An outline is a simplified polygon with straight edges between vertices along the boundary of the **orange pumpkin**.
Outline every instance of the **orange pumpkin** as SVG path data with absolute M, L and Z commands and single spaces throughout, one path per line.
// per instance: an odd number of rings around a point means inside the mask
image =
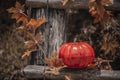
M 93 49 L 88 43 L 84 42 L 77 42 L 75 43 L 67 43 L 61 46 L 60 50 L 59 51 L 59 58 L 61 58 L 62 59 L 64 64 L 68 66 L 70 68 L 85 68 L 94 61 L 94 50 Z

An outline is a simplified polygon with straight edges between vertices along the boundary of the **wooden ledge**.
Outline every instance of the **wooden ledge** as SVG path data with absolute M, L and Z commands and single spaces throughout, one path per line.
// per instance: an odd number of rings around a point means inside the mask
M 23 72 L 26 78 L 32 79 L 45 78 L 51 80 L 57 80 L 55 79 L 60 80 L 65 80 L 64 77 L 64 75 L 72 75 L 70 76 L 74 79 L 72 80 L 81 80 L 79 79 L 86 80 L 120 80 L 120 71 L 116 71 L 112 70 L 114 71 L 108 70 L 90 70 L 86 69 L 88 70 L 84 69 L 85 70 L 77 69 L 73 69 L 65 68 L 60 70 L 59 73 L 61 74 L 57 75 L 49 74 L 44 74 L 44 70 L 50 69 L 50 68 L 46 66 L 47 67 L 41 66 L 33 65 L 30 65 L 26 66 L 22 72 Z
M 50 8 L 61 9 L 71 8 L 74 9 L 88 9 L 88 2 L 89 4 L 88 0 L 76 0 L 73 2 L 71 2 L 67 3 L 64 7 L 61 2 L 63 0 L 49 0 L 49 6 Z M 42 8 L 47 7 L 48 3 L 47 5 L 47 0 L 26 0 L 26 5 L 27 7 L 36 8 Z M 107 9 L 115 11 L 120 11 L 120 0 L 111 0 L 112 4 L 111 6 L 105 8 Z

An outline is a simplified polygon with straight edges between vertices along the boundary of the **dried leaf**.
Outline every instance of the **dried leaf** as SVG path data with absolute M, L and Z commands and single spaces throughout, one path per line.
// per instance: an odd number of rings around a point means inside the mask
M 112 14 L 111 15 L 110 11 L 104 11 L 103 17 L 104 19 L 108 19 Z
M 16 8 L 12 7 L 6 10 L 10 13 L 18 13 L 19 12 Z
M 106 60 L 99 57 L 97 59 L 96 57 L 96 61 L 95 64 L 100 68 L 102 68 L 106 70 L 107 69 L 108 70 L 109 69 L 110 71 L 111 67 L 109 63 L 109 62 L 113 62 L 113 60 Z
M 94 19 L 94 23 L 99 23 L 101 19 L 100 19 L 99 15 L 96 15 Z
M 89 64 L 87 68 L 90 69 L 96 69 L 97 68 L 97 64 L 96 63 L 94 64 Z
M 90 9 L 94 8 L 95 10 L 96 6 L 96 0 L 89 0 L 89 9 Z
M 25 24 L 29 23 L 28 22 L 28 19 L 26 15 L 22 13 L 21 14 L 19 13 L 18 17 L 20 18 L 16 19 L 17 23 L 22 22 Z
M 67 67 L 65 66 L 60 66 L 62 67 L 54 68 L 51 70 L 45 70 L 45 74 L 51 74 L 58 75 L 59 74 L 59 70 L 62 70 L 60 69 Z
M 41 32 L 40 32 L 36 34 L 35 39 L 37 42 L 37 43 L 41 43 L 40 44 L 45 41 L 44 40 L 44 39 Z
M 12 7 L 6 10 L 10 13 L 16 14 L 17 13 L 23 13 L 24 11 L 24 5 L 22 5 L 18 2 L 16 2 L 15 7 Z
M 26 30 L 24 26 L 21 26 L 16 29 L 22 31 L 23 31 L 25 36 L 26 36 L 26 38 L 30 39 L 34 41 L 35 41 L 35 36 L 27 30 Z
M 25 33 L 26 37 L 34 41 L 35 41 L 35 36 L 33 34 L 26 30 L 24 30 L 24 35 Z
M 24 12 L 24 5 L 22 5 L 18 2 L 16 2 L 15 7 L 17 9 L 20 11 L 20 10 Z
M 22 55 L 22 59 L 29 56 L 31 53 L 32 52 L 34 51 L 28 51 L 24 52 L 24 54 Z
M 36 49 L 36 43 L 35 42 L 30 40 L 31 41 L 26 41 L 24 42 L 28 49 Z
M 59 59 L 57 55 L 57 53 L 53 53 L 51 57 L 52 58 L 46 58 L 45 60 L 49 67 L 59 67 L 63 66 L 63 64 L 62 59 Z
M 31 19 L 27 25 L 28 28 L 34 30 L 35 30 L 47 21 L 45 20 L 47 19 L 43 18 L 41 19 L 40 19 L 36 21 L 35 19 Z
M 34 29 L 37 23 L 38 22 L 34 19 L 31 19 L 27 25 L 28 28 L 30 29 Z
M 46 18 L 43 18 L 38 20 L 36 25 L 37 27 L 37 28 L 46 22 Z
M 56 68 L 55 70 L 47 71 L 45 71 L 45 74 L 51 74 L 58 75 L 59 73 L 59 72 Z
M 106 6 L 108 6 L 112 5 L 111 1 L 109 0 L 101 0 L 101 3 Z
M 71 76 L 69 76 L 65 75 L 65 80 L 72 80 Z
M 67 0 L 62 0 L 62 2 L 63 6 L 67 4 L 66 3 L 69 1 Z
M 18 23 L 22 21 L 22 22 L 26 24 L 27 23 L 28 23 L 27 15 L 26 15 L 22 12 L 24 12 L 24 5 L 22 5 L 18 2 L 16 2 L 15 7 L 12 7 L 6 10 L 10 13 L 13 13 L 11 18 L 14 19 L 16 19 L 17 24 Z
M 105 11 L 104 7 L 100 4 L 98 5 L 97 6 L 97 11 L 100 17 L 103 18 L 104 13 Z
M 110 0 L 90 0 L 89 3 L 89 11 L 94 18 L 95 16 L 94 23 L 102 22 L 100 23 L 103 25 L 107 24 L 105 22 L 106 19 L 107 21 L 111 14 L 109 13 L 111 12 L 106 11 L 104 7 L 104 5 L 110 5 Z
M 20 13 L 14 13 L 16 14 L 12 14 L 11 18 L 14 19 L 18 20 L 20 18 L 21 14 L 22 13 L 18 14 Z
M 97 10 L 91 10 L 91 15 L 96 17 L 98 15 Z
M 18 30 L 25 30 L 25 27 L 23 26 L 21 26 L 16 29 Z
M 46 58 L 45 61 L 48 65 L 49 67 L 53 67 L 54 64 L 53 63 L 51 60 L 52 59 Z
M 26 15 L 22 13 L 16 13 L 11 16 L 12 19 L 16 19 L 17 24 L 18 23 L 22 21 L 22 22 L 26 24 L 27 22 L 28 24 L 28 20 Z
M 57 54 L 56 52 L 52 54 L 52 58 L 55 58 L 53 59 L 58 58 L 58 52 Z
M 89 0 L 89 2 L 95 2 L 97 0 Z

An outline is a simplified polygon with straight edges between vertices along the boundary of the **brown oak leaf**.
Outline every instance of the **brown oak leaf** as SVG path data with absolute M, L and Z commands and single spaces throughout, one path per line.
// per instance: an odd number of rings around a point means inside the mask
M 43 18 L 36 21 L 35 19 L 32 19 L 28 22 L 27 27 L 30 29 L 35 30 L 47 21 L 45 20 L 47 19 Z
M 36 49 L 36 43 L 34 41 L 30 40 L 28 41 L 26 41 L 24 42 L 28 49 Z
M 72 80 L 71 75 L 68 75 L 70 76 L 65 75 L 65 80 Z
M 23 13 L 14 13 L 16 14 L 12 14 L 11 18 L 13 19 L 17 19 L 16 20 L 17 23 L 22 22 L 26 24 L 27 22 L 28 24 L 28 19 L 26 15 Z
M 104 25 L 105 25 L 105 21 L 109 20 L 110 15 L 111 15 L 109 11 L 105 10 L 104 5 L 107 6 L 105 5 L 110 5 L 111 3 L 111 1 L 109 0 L 90 0 L 89 3 L 89 11 L 91 14 L 95 19 L 94 18 L 94 23 L 102 22 L 100 23 Z M 103 22 L 104 22 L 104 23 L 103 24 Z
M 22 59 L 29 56 L 31 53 L 32 52 L 34 51 L 27 51 L 23 53 L 22 58 Z
M 30 33 L 24 26 L 21 26 L 16 29 L 22 31 L 23 31 L 25 36 L 26 36 L 26 38 L 30 39 L 34 41 L 35 41 L 35 37 L 34 34 Z
M 66 3 L 70 0 L 62 0 L 63 7 L 65 4 L 66 6 Z
M 37 43 L 41 43 L 40 44 L 45 41 L 44 40 L 44 39 L 41 32 L 40 32 L 36 34 L 35 39 L 37 42 Z
M 26 24 L 27 22 L 28 24 L 28 20 L 27 17 L 28 19 L 27 15 L 24 14 L 24 5 L 22 5 L 18 2 L 16 2 L 15 7 L 12 7 L 6 10 L 10 13 L 12 13 L 12 17 L 10 18 L 15 19 L 16 19 L 16 21 L 17 23 L 22 22 Z
M 50 58 L 46 58 L 45 60 L 49 67 L 59 67 L 63 66 L 63 64 L 62 59 L 58 58 L 57 53 L 53 53 L 51 57 Z
M 102 4 L 103 5 L 108 6 L 112 5 L 112 2 L 109 0 L 100 0 Z

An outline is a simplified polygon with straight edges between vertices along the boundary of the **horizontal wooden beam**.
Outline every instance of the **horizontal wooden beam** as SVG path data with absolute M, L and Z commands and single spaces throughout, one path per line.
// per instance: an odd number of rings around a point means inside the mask
M 24 68 L 23 72 L 26 78 L 33 79 L 38 78 L 42 78 L 40 79 L 45 78 L 51 80 L 66 80 L 64 79 L 65 77 L 63 76 L 68 75 L 70 75 L 71 76 L 73 80 L 81 80 L 79 79 L 86 80 L 120 80 L 120 71 L 105 70 L 97 70 L 83 69 L 84 70 L 78 69 L 73 69 L 65 68 L 60 70 L 58 75 L 48 74 L 44 74 L 44 71 L 49 69 L 49 67 L 45 66 L 47 67 L 42 66 L 32 65 L 28 65 L 28 66 Z
M 48 0 L 48 3 L 47 0 L 26 0 L 26 5 L 27 7 L 36 8 L 43 8 L 49 6 L 50 8 L 61 9 L 71 8 L 76 9 L 88 9 L 88 4 L 89 4 L 88 0 L 76 0 L 73 2 L 71 1 L 64 6 L 63 6 L 61 1 L 63 0 Z M 120 11 L 120 0 L 111 0 L 112 4 L 111 6 L 107 7 L 106 8 L 110 10 Z
M 87 8 L 88 7 L 87 3 L 88 5 L 88 1 L 86 0 L 81 0 L 78 2 L 79 1 L 75 2 L 77 1 L 71 2 L 69 3 L 64 6 L 63 6 L 61 1 L 63 0 L 48 0 L 48 2 L 47 4 L 47 0 L 26 0 L 26 6 L 34 8 L 40 8 L 48 6 L 47 5 L 51 8 L 64 9 L 69 8 L 67 7 L 72 8 L 79 8 L 79 7 L 83 8 Z

